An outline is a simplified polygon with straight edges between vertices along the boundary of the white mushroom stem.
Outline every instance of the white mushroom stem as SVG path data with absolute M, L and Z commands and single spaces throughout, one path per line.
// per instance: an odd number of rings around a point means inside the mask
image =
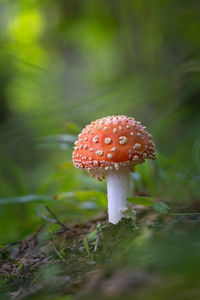
M 135 219 L 135 212 L 132 208 L 132 205 L 125 199 L 131 195 L 131 184 L 129 166 L 121 166 L 120 165 L 119 170 L 112 170 L 108 172 L 107 177 L 107 188 L 108 206 L 108 210 L 109 222 L 115 224 L 117 224 L 121 219 L 122 218 L 131 218 Z

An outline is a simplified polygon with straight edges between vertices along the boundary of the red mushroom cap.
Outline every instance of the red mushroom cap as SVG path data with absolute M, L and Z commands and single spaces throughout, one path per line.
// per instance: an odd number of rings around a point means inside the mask
M 146 158 L 155 159 L 155 145 L 152 141 L 151 136 L 141 124 L 142 123 L 136 121 L 132 118 L 124 116 L 109 116 L 92 122 L 91 124 L 86 126 L 79 135 L 74 147 L 73 158 L 74 167 L 82 169 L 86 169 L 94 176 L 102 176 L 106 175 L 106 172 L 112 168 L 119 169 L 119 165 L 129 165 L 131 171 L 134 171 L 134 166 L 140 163 L 143 163 Z

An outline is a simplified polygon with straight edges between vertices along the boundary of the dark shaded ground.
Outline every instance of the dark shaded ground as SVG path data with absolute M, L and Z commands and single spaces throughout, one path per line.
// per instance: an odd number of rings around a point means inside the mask
M 117 225 L 108 224 L 106 214 L 97 215 L 90 223 L 82 224 L 60 224 L 61 229 L 55 233 L 50 234 L 45 231 L 45 225 L 41 226 L 38 231 L 24 240 L 7 245 L 1 250 L 0 270 L 1 282 L 1 293 L 2 299 L 10 298 L 15 299 L 98 299 L 102 298 L 120 299 L 124 297 L 128 299 L 147 299 L 170 299 L 199 299 L 200 295 L 199 280 L 200 255 L 199 248 L 200 244 L 199 235 L 199 215 L 178 216 L 160 215 L 146 208 L 138 207 L 137 212 L 138 217 L 136 225 L 130 220 L 124 219 Z M 189 210 L 194 212 L 198 206 L 198 202 Z

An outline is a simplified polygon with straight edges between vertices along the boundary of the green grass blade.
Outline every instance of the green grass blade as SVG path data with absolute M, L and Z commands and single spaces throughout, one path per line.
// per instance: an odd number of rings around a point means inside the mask
M 23 203 L 34 202 L 50 202 L 54 200 L 52 196 L 44 195 L 27 195 L 23 196 L 16 197 L 4 198 L 0 198 L 0 205 L 9 204 Z

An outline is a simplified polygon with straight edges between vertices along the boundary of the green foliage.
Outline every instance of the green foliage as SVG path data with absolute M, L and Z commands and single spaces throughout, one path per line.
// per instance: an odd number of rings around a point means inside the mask
M 98 236 L 106 226 L 106 224 L 102 225 L 101 224 L 97 224 L 96 227 L 96 229 L 95 229 L 87 235 L 87 237 L 88 241 L 92 241 L 96 240 Z
M 131 203 L 144 206 L 151 207 L 157 212 L 161 213 L 162 214 L 167 214 L 170 208 L 166 203 L 160 202 L 153 202 L 153 198 L 148 197 L 144 197 L 140 196 L 142 197 L 127 197 L 127 201 L 131 202 Z
M 161 213 L 162 214 L 167 214 L 169 209 L 170 209 L 168 205 L 165 203 L 161 202 L 157 202 L 153 204 L 153 209 L 157 212 Z
M 88 241 L 87 237 L 84 237 L 83 240 L 83 244 L 86 251 L 89 256 L 91 255 L 90 252 Z
M 139 196 L 141 197 L 127 197 L 127 201 L 128 201 L 134 204 L 146 206 L 152 206 L 153 204 L 153 198 L 149 197 L 145 197 Z

